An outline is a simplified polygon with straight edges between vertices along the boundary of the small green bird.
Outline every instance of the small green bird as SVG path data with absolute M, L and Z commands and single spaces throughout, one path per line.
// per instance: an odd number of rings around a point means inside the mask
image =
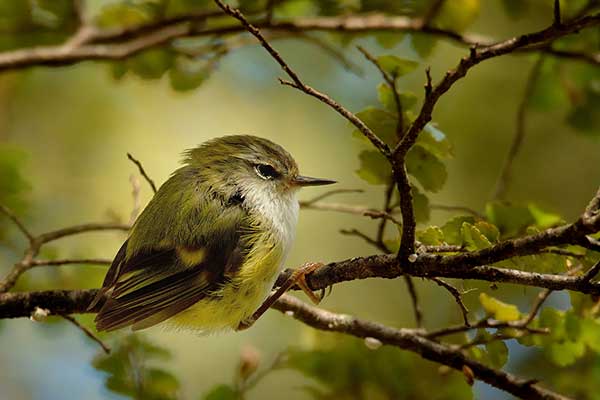
M 300 187 L 331 184 L 335 181 L 300 176 L 293 157 L 280 146 L 266 139 L 244 135 L 232 135 L 211 140 L 185 152 L 184 166 L 175 171 L 160 188 L 136 221 L 128 238 L 118 252 L 106 276 L 102 287 L 90 308 L 102 304 L 95 320 L 98 330 L 112 330 L 129 326 L 135 331 L 161 323 L 176 328 L 185 328 L 204 333 L 248 327 L 275 299 L 266 301 L 294 240 L 299 207 L 296 194 Z

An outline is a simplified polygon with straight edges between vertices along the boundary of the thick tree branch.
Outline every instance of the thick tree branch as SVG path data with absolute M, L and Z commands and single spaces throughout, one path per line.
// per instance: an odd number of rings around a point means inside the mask
M 126 58 L 144 50 L 165 44 L 174 39 L 191 35 L 198 36 L 223 35 L 243 32 L 246 28 L 239 26 L 222 26 L 215 28 L 203 28 L 204 21 L 224 15 L 221 11 L 208 11 L 203 13 L 183 15 L 159 20 L 143 25 L 102 31 L 87 25 L 84 36 L 81 29 L 69 40 L 62 45 L 45 46 L 19 49 L 0 53 L 0 71 L 19 69 L 38 65 L 55 66 L 67 65 L 89 60 L 110 60 Z M 316 31 L 327 32 L 358 33 L 381 32 L 418 32 L 450 40 L 461 45 L 491 46 L 495 41 L 479 35 L 465 35 L 446 30 L 423 25 L 422 20 L 373 14 L 338 17 L 301 17 L 291 20 L 278 22 L 266 20 L 254 23 L 257 28 L 280 32 L 295 33 Z M 600 65 L 600 52 L 591 54 L 554 49 L 547 47 L 526 46 L 516 49 L 517 52 L 541 52 L 557 57 Z
M 454 349 L 426 338 L 412 330 L 391 328 L 374 322 L 364 320 L 348 315 L 333 313 L 307 304 L 293 297 L 285 295 L 272 307 L 286 314 L 291 314 L 296 319 L 316 329 L 342 333 L 362 338 L 375 338 L 382 343 L 398 347 L 418 354 L 424 358 L 450 367 L 462 372 L 464 365 L 472 370 L 476 378 L 521 398 L 534 399 L 567 399 L 566 397 L 543 388 L 528 379 L 524 379 L 502 371 L 491 368 L 467 357 L 458 349 Z
M 374 338 L 386 344 L 398 347 L 419 354 L 424 358 L 451 367 L 460 371 L 465 365 L 472 369 L 476 378 L 523 398 L 540 399 L 567 399 L 557 394 L 547 390 L 529 380 L 517 377 L 511 374 L 488 367 L 465 356 L 460 349 L 452 348 L 427 338 L 419 331 L 408 329 L 398 329 L 346 315 L 337 314 L 308 305 L 293 297 L 284 295 L 272 307 L 317 329 L 343 333 L 362 338 Z M 97 289 L 79 291 L 53 291 L 22 293 L 0 293 L 0 316 L 7 318 L 28 317 L 38 307 L 42 306 L 47 309 L 54 315 L 60 315 L 88 312 L 87 307 L 95 296 Z
M 450 89 L 454 83 L 466 75 L 469 69 L 486 60 L 513 52 L 517 50 L 534 46 L 546 45 L 559 38 L 578 31 L 582 29 L 600 24 L 600 14 L 582 17 L 558 26 L 554 24 L 547 28 L 540 31 L 515 37 L 487 46 L 472 47 L 469 55 L 464 57 L 454 69 L 447 72 L 444 77 L 431 91 L 426 97 L 418 116 L 410 127 L 404 138 L 394 150 L 394 156 L 401 158 L 405 155 L 415 142 L 420 132 L 431 119 L 431 115 L 436 104 L 440 97 Z

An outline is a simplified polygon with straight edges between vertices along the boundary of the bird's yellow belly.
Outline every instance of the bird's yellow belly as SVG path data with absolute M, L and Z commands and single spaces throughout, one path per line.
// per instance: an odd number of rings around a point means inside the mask
M 255 251 L 249 255 L 241 268 L 234 278 L 219 291 L 217 296 L 201 300 L 189 308 L 174 316 L 165 322 L 168 326 L 178 329 L 188 329 L 202 333 L 209 333 L 237 328 L 241 322 L 250 317 L 260 306 L 268 296 L 281 269 L 284 257 L 284 252 L 279 245 L 268 248 L 264 251 Z

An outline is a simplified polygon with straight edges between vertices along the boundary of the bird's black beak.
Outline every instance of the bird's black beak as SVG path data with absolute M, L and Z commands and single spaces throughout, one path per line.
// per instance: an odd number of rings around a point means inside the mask
M 292 181 L 293 184 L 299 186 L 303 187 L 306 186 L 315 186 L 328 185 L 332 184 L 337 183 L 336 181 L 332 180 L 302 176 L 296 176 Z

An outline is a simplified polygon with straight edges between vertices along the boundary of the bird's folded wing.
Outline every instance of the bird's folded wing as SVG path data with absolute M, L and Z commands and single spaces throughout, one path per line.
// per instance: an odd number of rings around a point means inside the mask
M 225 277 L 202 263 L 184 268 L 173 268 L 181 263 L 177 248 L 150 251 L 133 257 L 130 261 L 121 261 L 121 268 L 111 286 L 104 288 L 104 294 L 107 298 L 96 318 L 97 330 L 111 330 L 133 325 L 133 329 L 140 329 L 151 326 L 163 321 L 189 307 L 206 296 L 224 282 Z
M 162 238 L 156 243 L 144 242 L 142 246 L 135 249 L 130 246 L 132 238 L 142 242 L 139 238 L 153 228 L 157 218 L 146 220 L 145 215 L 141 215 L 128 241 L 121 247 L 106 276 L 103 286 L 94 302 L 90 305 L 90 309 L 104 300 L 95 321 L 98 330 L 112 330 L 131 325 L 134 330 L 148 327 L 159 323 L 186 309 L 202 299 L 213 294 L 232 278 L 241 266 L 250 247 L 245 234 L 252 229 L 246 221 L 246 214 L 240 206 L 221 207 L 218 212 L 208 213 L 216 218 L 211 222 L 207 215 L 193 216 L 194 209 L 170 217 L 183 219 L 174 226 L 184 226 L 188 232 L 197 229 L 195 224 L 203 223 L 202 235 L 185 235 L 173 228 L 173 221 L 159 223 L 164 229 L 153 237 Z M 215 204 L 204 204 L 204 211 Z

